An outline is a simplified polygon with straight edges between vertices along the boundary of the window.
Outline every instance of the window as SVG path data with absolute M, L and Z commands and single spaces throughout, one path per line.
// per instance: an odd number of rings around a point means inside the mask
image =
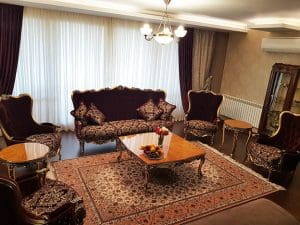
M 33 116 L 39 121 L 49 121 L 71 129 L 74 121 L 69 112 L 73 109 L 71 94 L 73 90 L 97 89 L 122 85 L 130 87 L 160 89 L 165 91 L 169 102 L 178 106 L 174 114 L 178 120 L 184 116 L 181 104 L 178 69 L 178 46 L 176 42 L 166 46 L 161 46 L 155 42 L 146 42 L 139 31 L 141 24 L 137 22 L 64 12 L 30 8 L 25 8 L 23 22 L 20 52 L 14 94 L 27 93 L 31 94 L 34 100 Z

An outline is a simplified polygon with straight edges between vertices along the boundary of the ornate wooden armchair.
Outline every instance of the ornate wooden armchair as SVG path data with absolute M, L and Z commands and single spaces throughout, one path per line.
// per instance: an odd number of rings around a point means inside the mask
M 27 224 L 40 225 L 44 224 L 51 225 L 61 224 L 72 225 L 78 225 L 83 224 L 83 220 L 85 216 L 86 212 L 83 206 L 82 198 L 71 188 L 62 182 L 49 180 L 46 184 L 27 196 L 22 196 L 21 192 L 18 185 L 15 181 L 5 177 L 0 177 L 0 218 L 1 224 L 12 225 L 23 225 Z
M 61 158 L 60 151 L 61 138 L 58 127 L 52 124 L 48 123 L 37 123 L 32 117 L 32 106 L 33 102 L 32 97 L 26 94 L 15 97 L 8 95 L 2 95 L 0 99 L 0 127 L 7 145 L 26 142 L 35 142 L 47 145 L 50 149 L 50 156 L 54 156 L 58 153 Z
M 191 134 L 197 137 L 201 137 L 210 136 L 211 138 L 211 145 L 213 144 L 214 136 L 217 130 L 218 111 L 223 99 L 223 95 L 218 95 L 210 91 L 196 91 L 190 90 L 188 93 L 189 108 L 187 114 L 185 115 L 184 126 L 184 130 L 185 138 L 188 138 L 188 135 Z
M 268 136 L 260 134 L 252 138 L 249 143 L 246 149 L 247 149 L 246 162 L 250 162 L 257 166 L 268 170 L 268 178 L 270 179 L 271 175 L 275 172 L 286 175 L 287 174 L 293 175 L 293 174 L 300 159 L 300 114 L 294 114 L 288 111 L 285 111 L 280 114 L 279 121 L 279 125 L 278 129 L 273 136 Z

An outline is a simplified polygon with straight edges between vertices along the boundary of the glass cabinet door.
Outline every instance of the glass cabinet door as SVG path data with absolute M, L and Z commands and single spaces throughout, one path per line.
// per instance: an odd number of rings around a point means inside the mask
M 289 73 L 279 72 L 276 76 L 272 91 L 271 96 L 267 117 L 266 130 L 265 130 L 267 134 L 271 135 L 272 134 L 277 130 L 278 126 L 279 115 L 283 110 L 284 105 L 287 94 L 291 79 L 291 75 Z M 300 90 L 299 93 L 300 95 Z
M 299 78 L 296 90 L 294 96 L 291 109 L 290 111 L 294 113 L 300 114 L 300 80 Z

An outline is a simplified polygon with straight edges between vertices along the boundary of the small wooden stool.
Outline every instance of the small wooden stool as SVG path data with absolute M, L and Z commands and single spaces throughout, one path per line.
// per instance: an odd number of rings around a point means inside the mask
M 233 138 L 232 151 L 230 155 L 232 157 L 233 157 L 235 152 L 238 138 L 239 133 L 246 132 L 248 132 L 248 136 L 245 147 L 246 146 L 252 134 L 252 125 L 246 122 L 238 120 L 228 119 L 229 120 L 225 120 L 223 126 L 222 145 L 224 144 L 225 129 L 232 130 L 234 133 Z

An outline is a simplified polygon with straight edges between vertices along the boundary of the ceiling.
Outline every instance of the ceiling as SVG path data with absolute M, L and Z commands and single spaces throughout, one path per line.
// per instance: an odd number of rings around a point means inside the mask
M 172 0 L 168 9 L 173 23 L 207 28 L 245 32 L 250 27 L 266 30 L 270 29 L 279 30 L 296 30 L 300 31 L 300 0 L 206 0 Z M 160 20 L 161 13 L 164 9 L 165 4 L 163 0 L 39 0 L 0 0 L 0 2 L 4 2 L 37 7 L 48 8 L 86 13 L 119 17 L 139 20 L 147 22 L 156 22 Z

